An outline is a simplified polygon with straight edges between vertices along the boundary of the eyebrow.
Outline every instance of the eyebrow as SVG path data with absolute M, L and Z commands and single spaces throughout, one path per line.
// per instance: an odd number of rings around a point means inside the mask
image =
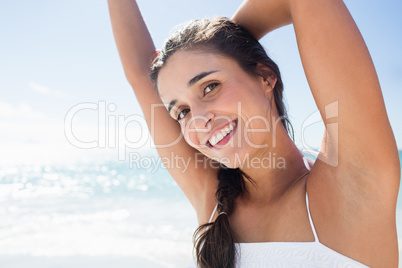
M 213 73 L 218 72 L 217 70 L 211 70 L 213 71 L 203 72 L 195 76 L 191 79 L 190 79 L 188 83 L 188 87 L 190 87 L 192 86 L 199 81 L 209 75 Z M 168 108 L 168 111 L 169 115 L 172 109 L 175 105 L 177 102 L 177 100 L 175 99 L 168 104 L 167 110 Z
M 168 105 L 167 110 L 168 108 L 168 110 L 169 115 L 172 109 L 175 105 L 177 102 L 176 98 L 175 100 L 172 100 Z
M 188 83 L 188 87 L 191 87 L 192 86 L 197 82 L 207 76 L 213 73 L 217 72 L 217 70 L 212 70 L 214 71 L 204 72 L 203 72 L 193 77 Z

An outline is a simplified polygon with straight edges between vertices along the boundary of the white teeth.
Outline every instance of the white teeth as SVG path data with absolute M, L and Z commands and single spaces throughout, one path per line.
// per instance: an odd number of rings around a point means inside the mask
M 237 124 L 233 122 L 228 126 L 227 126 L 215 135 L 209 140 L 209 143 L 213 146 L 219 142 L 227 135 L 233 130 L 236 125 Z
M 209 141 L 212 146 L 214 146 L 217 142 L 216 141 L 216 137 L 215 136 L 211 138 L 210 141 Z

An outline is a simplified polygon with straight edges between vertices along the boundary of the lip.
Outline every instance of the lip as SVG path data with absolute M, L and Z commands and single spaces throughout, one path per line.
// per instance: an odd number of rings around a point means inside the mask
M 236 119 L 232 121 L 231 121 L 224 125 L 218 128 L 211 133 L 206 140 L 205 143 L 208 148 L 212 148 L 217 149 L 216 146 L 217 145 L 221 142 L 225 140 L 226 139 L 230 139 L 237 129 L 238 120 Z M 210 139 L 219 132 L 223 129 L 233 123 L 237 124 L 236 125 L 232 132 L 230 133 L 226 136 L 218 143 L 214 146 L 212 146 L 209 142 Z

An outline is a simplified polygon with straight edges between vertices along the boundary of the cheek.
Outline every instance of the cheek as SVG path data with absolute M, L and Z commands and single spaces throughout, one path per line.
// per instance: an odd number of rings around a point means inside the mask
M 190 126 L 190 124 L 182 123 L 181 126 L 181 132 L 186 142 L 192 147 L 198 150 L 200 149 L 200 142 L 198 139 L 198 137 L 196 131 L 193 127 Z
M 219 100 L 219 106 L 224 107 L 230 108 L 233 112 L 234 108 L 237 112 L 237 114 L 241 113 L 246 116 L 261 115 L 266 115 L 266 111 L 270 106 L 270 102 L 268 98 L 264 93 L 262 88 L 260 88 L 257 84 L 249 82 L 242 83 L 238 81 L 225 85 L 227 86 L 224 93 Z
M 238 101 L 242 99 L 242 96 L 244 92 L 244 89 L 241 84 L 239 85 L 238 83 L 232 82 L 233 83 L 228 83 L 225 85 L 225 89 L 220 97 L 224 97 L 224 101 L 225 100 L 229 103 L 237 102 Z

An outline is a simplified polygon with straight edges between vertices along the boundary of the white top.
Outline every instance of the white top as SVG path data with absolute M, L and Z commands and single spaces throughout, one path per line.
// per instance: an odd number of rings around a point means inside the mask
M 335 251 L 324 245 L 319 241 L 312 219 L 310 212 L 307 192 L 306 195 L 306 203 L 310 224 L 315 240 L 314 242 L 271 242 L 249 243 L 237 243 L 236 246 L 239 254 L 236 258 L 236 268 L 244 268 L 283 267 L 306 267 L 310 268 L 314 267 L 327 268 L 331 267 L 344 268 L 359 268 L 367 266 L 360 263 Z M 306 157 L 302 158 L 308 170 L 312 170 Z M 188 268 L 197 267 L 195 259 Z M 216 211 L 216 206 L 209 221 L 210 223 Z

